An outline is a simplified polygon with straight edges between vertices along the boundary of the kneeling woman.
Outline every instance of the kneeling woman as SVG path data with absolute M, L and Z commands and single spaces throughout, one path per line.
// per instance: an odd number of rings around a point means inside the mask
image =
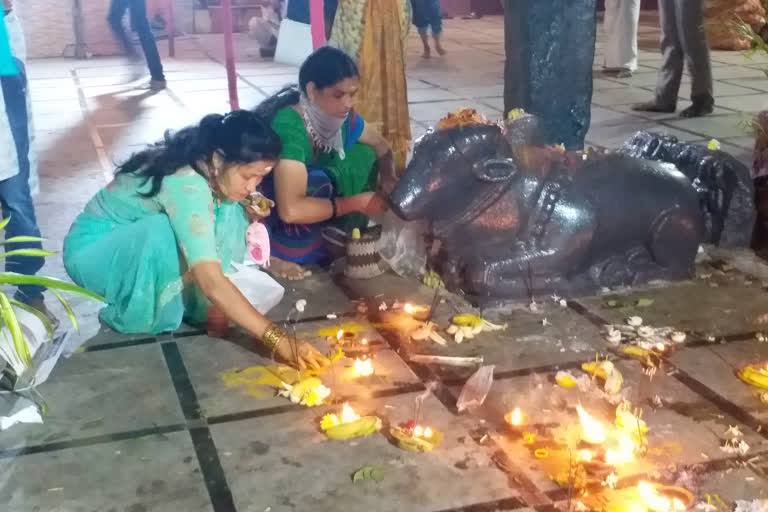
M 104 296 L 107 304 L 100 314 L 102 321 L 117 331 L 125 333 L 156 333 L 178 329 L 184 317 L 196 324 L 204 322 L 211 304 L 226 316 L 263 342 L 285 360 L 295 361 L 285 334 L 256 310 L 223 273 L 233 261 L 242 261 L 248 220 L 241 204 L 272 169 L 281 151 L 281 140 L 258 115 L 245 111 L 236 111 L 224 116 L 213 114 L 203 119 L 200 124 L 166 136 L 164 140 L 130 157 L 117 171 L 115 179 L 92 199 L 74 223 L 64 243 L 64 264 L 71 278 L 79 285 Z M 299 344 L 299 365 L 316 367 L 327 363 L 326 359 L 308 344 Z
M 298 87 L 285 88 L 258 106 L 255 111 L 271 122 L 272 128 L 278 133 L 283 145 L 281 157 L 272 175 L 264 180 L 263 193 L 275 201 L 277 207 L 266 221 L 271 236 L 272 270 L 277 274 L 290 279 L 299 279 L 309 274 L 301 265 L 327 262 L 329 258 L 329 243 L 338 245 L 355 228 L 367 228 L 368 218 L 384 208 L 383 196 L 393 189 L 396 180 L 392 150 L 388 142 L 353 110 L 355 96 L 360 84 L 358 68 L 352 59 L 341 50 L 327 46 L 319 49 L 309 56 L 300 68 Z

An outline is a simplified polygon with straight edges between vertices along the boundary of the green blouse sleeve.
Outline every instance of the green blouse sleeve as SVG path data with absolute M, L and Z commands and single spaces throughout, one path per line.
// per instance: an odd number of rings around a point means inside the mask
M 161 189 L 157 196 L 157 200 L 169 218 L 179 246 L 189 268 L 201 261 L 219 261 L 215 238 L 215 221 L 213 199 L 211 191 L 205 179 L 190 168 L 179 170 L 176 174 L 164 178 Z
M 304 124 L 298 113 L 291 108 L 284 108 L 278 112 L 272 122 L 272 127 L 280 138 L 283 146 L 281 154 L 281 158 L 299 161 L 306 164 L 310 161 L 312 149 Z

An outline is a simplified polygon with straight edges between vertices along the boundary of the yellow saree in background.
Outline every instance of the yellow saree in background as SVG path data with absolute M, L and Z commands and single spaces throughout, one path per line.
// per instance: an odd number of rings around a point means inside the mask
M 396 169 L 404 170 L 411 140 L 411 134 L 407 95 L 406 71 L 406 40 L 411 21 L 410 0 L 340 0 L 331 38 L 331 43 L 357 58 L 361 76 L 361 87 L 357 97 L 355 108 L 365 121 L 375 127 L 389 142 L 393 147 Z

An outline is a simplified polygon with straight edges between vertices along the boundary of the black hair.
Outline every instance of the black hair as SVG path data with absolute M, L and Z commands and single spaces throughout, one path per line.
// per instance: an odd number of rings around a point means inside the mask
M 322 46 L 309 55 L 300 67 L 298 79 L 298 85 L 289 85 L 265 100 L 255 108 L 255 112 L 271 122 L 271 121 L 280 109 L 297 104 L 299 100 L 300 92 L 306 93 L 307 86 L 310 82 L 314 83 L 315 87 L 321 90 L 334 85 L 347 78 L 359 78 L 358 66 L 352 58 L 342 50 L 331 46 Z
M 211 166 L 214 153 L 218 153 L 226 165 L 251 163 L 261 160 L 277 160 L 282 150 L 281 140 L 266 121 L 256 113 L 244 110 L 236 110 L 225 115 L 217 114 L 210 114 L 203 118 L 199 124 L 184 128 L 176 132 L 166 131 L 163 140 L 133 155 L 117 169 L 116 173 L 133 173 L 145 178 L 144 184 L 151 181 L 151 190 L 141 194 L 145 197 L 155 196 L 160 190 L 164 177 L 174 174 L 178 169 L 189 166 L 202 176 L 210 178 L 207 168 L 201 168 L 200 163 Z

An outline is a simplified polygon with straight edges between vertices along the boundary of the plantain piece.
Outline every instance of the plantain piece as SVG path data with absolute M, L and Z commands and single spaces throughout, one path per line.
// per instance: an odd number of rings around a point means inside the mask
M 400 447 L 405 450 L 416 452 L 431 452 L 439 443 L 442 439 L 442 433 L 432 428 L 432 434 L 429 439 L 413 436 L 410 430 L 398 426 L 394 426 L 390 428 L 390 433 Z
M 654 364 L 655 355 L 652 351 L 635 346 L 628 346 L 622 349 L 623 353 L 633 358 L 641 361 L 647 366 L 656 366 L 655 362 Z
M 458 329 L 456 333 L 454 335 L 454 339 L 457 344 L 458 344 L 462 343 L 465 337 L 464 332 L 460 329 Z
M 447 334 L 452 335 L 456 335 L 459 330 L 459 326 L 458 326 L 455 324 L 451 324 L 446 330 Z
M 484 330 L 489 331 L 493 331 L 506 330 L 508 326 L 508 324 L 500 324 L 502 325 L 492 323 L 484 319 L 483 320 L 483 326 Z
M 572 388 L 577 386 L 577 383 L 574 377 L 568 372 L 562 371 L 558 371 L 555 377 L 555 379 L 558 385 L 564 388 Z
M 328 438 L 341 440 L 367 436 L 377 431 L 381 428 L 381 420 L 375 416 L 364 416 L 356 420 L 346 423 L 342 423 L 335 425 L 325 425 L 328 427 L 323 429 Z M 324 421 L 321 421 L 321 429 L 323 426 Z
M 436 331 L 432 330 L 429 335 L 429 339 L 436 343 L 443 346 L 447 345 L 447 340 Z
M 623 383 L 623 376 L 615 367 L 612 362 L 606 361 L 600 362 L 591 362 L 582 364 L 582 370 L 595 377 L 604 381 L 604 391 L 610 394 L 614 394 L 619 392 Z
M 433 329 L 433 323 L 428 322 L 423 324 L 410 333 L 411 338 L 416 341 L 422 341 L 428 339 Z
M 759 366 L 755 364 L 744 366 L 738 373 L 738 377 L 744 382 L 752 386 L 762 389 L 768 389 L 768 368 L 765 366 Z

